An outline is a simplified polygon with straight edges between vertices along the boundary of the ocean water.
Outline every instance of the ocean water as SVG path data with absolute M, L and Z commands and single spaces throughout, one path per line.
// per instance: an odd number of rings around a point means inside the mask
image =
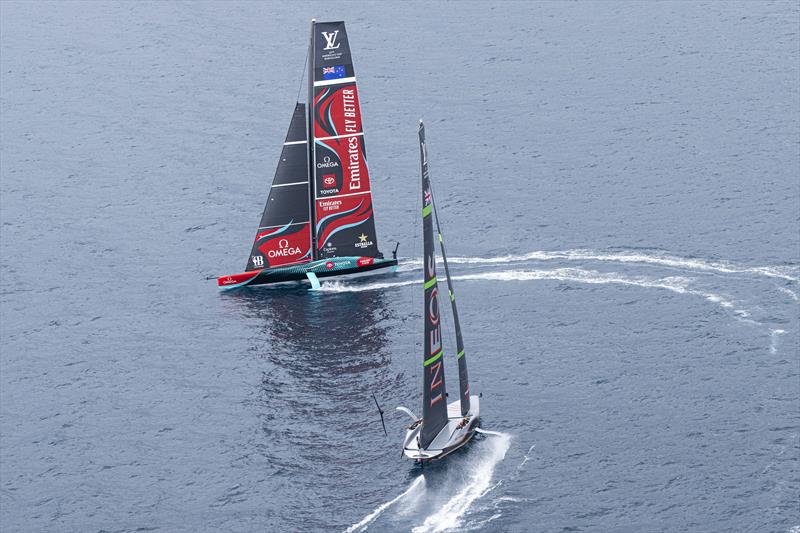
M 0 527 L 4 531 L 446 531 L 797 532 L 800 525 L 800 14 L 797 2 L 347 3 L 1 2 L 0 9 Z M 242 271 L 297 93 L 311 18 L 347 21 L 361 95 L 380 246 L 386 254 L 400 241 L 398 273 L 362 281 L 324 281 L 322 288 L 255 289 L 220 294 L 208 276 Z M 484 434 L 443 463 L 421 470 L 399 456 L 405 418 L 394 406 L 420 410 L 421 292 L 417 119 L 426 121 L 431 169 L 455 282 L 474 392 L 481 392 Z M 447 338 L 450 386 L 455 387 L 453 343 Z M 385 437 L 371 393 L 387 413 Z

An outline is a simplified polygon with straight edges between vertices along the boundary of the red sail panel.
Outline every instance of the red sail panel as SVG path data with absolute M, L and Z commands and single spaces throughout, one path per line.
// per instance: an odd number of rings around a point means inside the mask
M 375 257 L 370 251 L 375 248 L 373 214 L 370 194 L 360 194 L 356 195 L 321 199 L 316 202 L 317 237 L 318 245 L 321 257 L 331 257 L 352 256 Z
M 379 257 L 372 204 L 371 189 L 358 92 L 347 33 L 343 22 L 327 22 L 314 25 L 313 106 L 311 129 L 314 138 L 313 153 L 315 232 L 318 258 L 326 258 L 348 256 Z
M 260 230 L 256 237 L 254 247 L 261 255 L 255 254 L 256 261 L 263 261 L 264 265 L 255 265 L 261 268 L 269 268 L 294 264 L 308 261 L 310 257 L 310 222 L 298 224 L 288 224 L 279 228 L 271 228 Z
M 355 82 L 318 87 L 315 91 L 315 129 L 314 134 L 317 139 L 321 138 L 362 133 L 361 115 L 356 84 Z

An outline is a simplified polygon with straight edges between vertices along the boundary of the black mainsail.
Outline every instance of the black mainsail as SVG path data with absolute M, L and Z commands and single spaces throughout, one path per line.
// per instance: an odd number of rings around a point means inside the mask
M 311 259 L 311 239 L 309 199 L 309 181 L 305 116 L 305 105 L 297 102 L 290 124 L 279 161 L 247 264 L 246 271 L 303 263 Z
M 431 193 L 426 151 L 424 125 L 420 123 L 419 133 L 422 181 L 422 209 L 424 244 L 424 262 L 423 266 L 424 278 L 424 307 L 423 404 L 423 423 L 420 435 L 420 445 L 425 448 L 430 444 L 448 422 L 444 365 L 439 302 L 438 297 L 439 293 L 436 275 L 435 250 L 433 231 L 433 198 Z

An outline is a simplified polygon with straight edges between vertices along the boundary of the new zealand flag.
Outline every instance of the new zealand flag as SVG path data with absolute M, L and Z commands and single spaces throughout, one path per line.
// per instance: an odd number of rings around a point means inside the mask
M 331 67 L 322 67 L 323 80 L 329 80 L 343 78 L 346 76 L 346 70 L 344 66 L 335 66 Z

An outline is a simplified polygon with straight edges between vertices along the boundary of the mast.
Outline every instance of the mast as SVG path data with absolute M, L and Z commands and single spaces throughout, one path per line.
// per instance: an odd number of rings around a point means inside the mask
M 448 286 L 449 298 L 451 302 L 456 338 L 456 343 L 459 377 L 460 401 L 461 415 L 466 417 L 470 408 L 468 373 L 464 347 L 452 280 L 450 274 L 443 241 L 443 236 L 432 190 L 431 189 L 432 202 L 434 215 L 436 219 L 436 225 L 441 252 Z
M 309 183 L 309 217 L 311 229 L 311 243 L 312 261 L 318 258 L 315 207 L 316 188 L 315 190 L 315 153 L 313 125 L 314 101 L 313 103 L 314 85 L 315 45 L 314 40 L 316 20 L 311 18 L 310 37 L 308 55 L 308 85 L 306 110 L 307 130 L 308 163 Z
M 422 183 L 422 208 L 424 247 L 423 270 L 424 292 L 424 305 L 423 314 L 424 318 L 423 389 L 423 422 L 420 434 L 420 445 L 423 449 L 428 447 L 448 421 L 443 353 L 436 271 L 432 216 L 432 197 L 428 172 L 424 125 L 420 122 L 419 133 Z

